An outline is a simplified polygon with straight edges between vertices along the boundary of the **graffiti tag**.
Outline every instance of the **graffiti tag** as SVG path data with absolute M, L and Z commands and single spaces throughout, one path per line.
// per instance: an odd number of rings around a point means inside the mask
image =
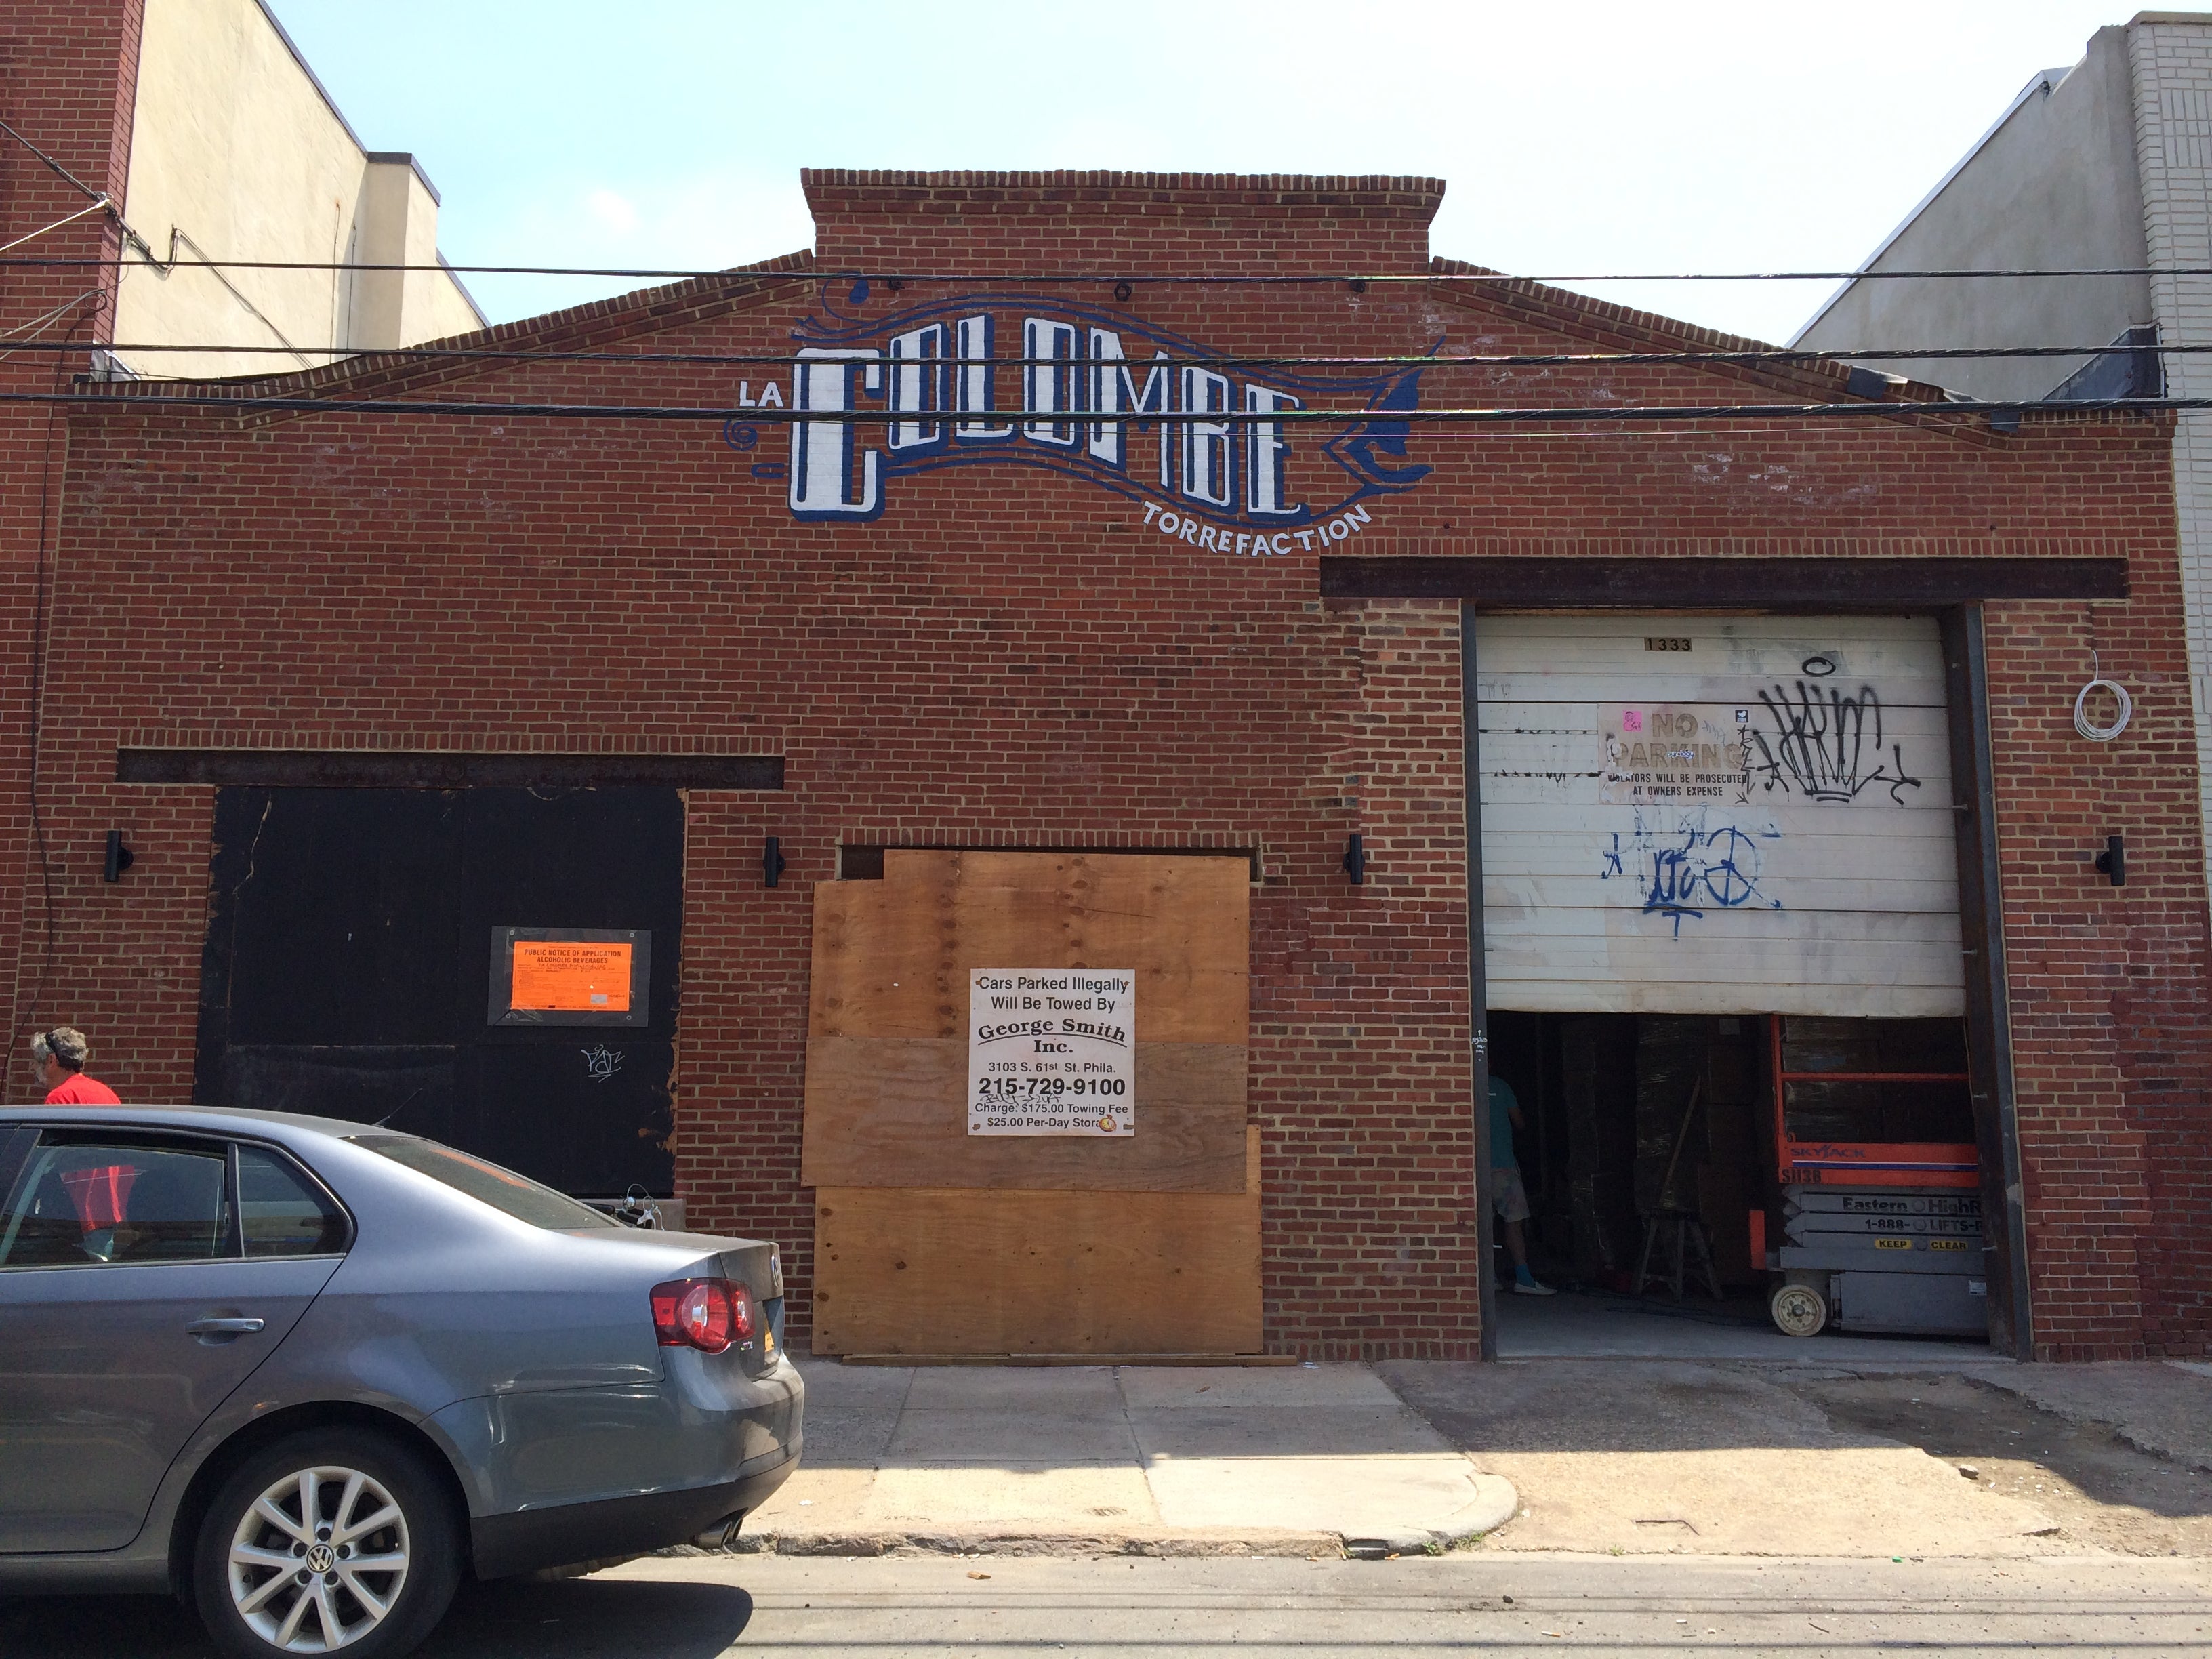
M 1610 846 L 1603 853 L 1600 879 L 1633 879 L 1640 890 L 1642 912 L 1671 919 L 1674 937 L 1679 937 L 1683 919 L 1702 920 L 1708 909 L 1782 908 L 1781 902 L 1762 892 L 1759 884 L 1763 859 L 1758 842 L 1780 839 L 1779 831 L 1770 826 L 1755 836 L 1730 823 L 1709 827 L 1704 812 L 1689 815 L 1671 832 L 1647 824 L 1639 811 L 1632 831 L 1611 833 Z
M 1850 803 L 1869 789 L 1886 790 L 1894 804 L 1904 805 L 1902 791 L 1923 787 L 1902 763 L 1902 744 L 1887 740 L 1880 696 L 1871 685 L 1862 685 L 1855 695 L 1814 682 L 1835 672 L 1832 659 L 1817 655 L 1806 660 L 1807 678 L 1796 680 L 1794 693 L 1778 684 L 1758 695 L 1771 728 L 1749 727 L 1744 757 L 1747 784 L 1770 793 L 1796 793 L 1814 801 Z

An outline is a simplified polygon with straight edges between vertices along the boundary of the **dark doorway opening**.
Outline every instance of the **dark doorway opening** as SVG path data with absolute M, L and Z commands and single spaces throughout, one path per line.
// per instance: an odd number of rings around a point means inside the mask
M 1785 1280 L 1784 1255 L 1812 1192 L 1864 1193 L 1917 1176 L 1812 1167 L 1814 1154 L 1881 1155 L 1948 1150 L 1929 1144 L 1972 1141 L 1972 1112 L 1965 1079 L 1928 1081 L 1929 1075 L 1966 1071 L 1962 1021 L 1635 1014 L 1549 1014 L 1492 1010 L 1488 1016 L 1491 1074 L 1511 1086 L 1524 1115 L 1514 1147 L 1530 1212 L 1524 1232 L 1535 1278 L 1565 1292 L 1552 1318 L 1643 1312 L 1780 1338 L 1771 1320 L 1771 1295 Z M 1506 1322 L 1544 1310 L 1514 1296 L 1502 1221 L 1493 1267 Z M 1708 1255 L 1722 1295 L 1712 1296 L 1701 1258 Z M 1971 1146 L 1949 1146 L 1972 1170 Z
M 684 802 L 675 788 L 410 789 L 226 787 L 217 791 L 209 930 L 204 957 L 195 1097 L 199 1103 L 330 1115 L 428 1135 L 582 1196 L 618 1196 L 635 1184 L 659 1197 L 672 1193 L 671 1089 L 682 915 Z M 649 933 L 642 1023 L 622 1026 L 492 1023 L 486 1012 L 496 935 L 519 928 Z

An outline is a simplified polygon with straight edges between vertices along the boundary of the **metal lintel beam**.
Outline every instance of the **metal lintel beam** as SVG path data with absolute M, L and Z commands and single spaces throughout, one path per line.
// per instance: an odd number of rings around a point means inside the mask
M 1702 609 L 1717 607 L 1866 609 L 1945 605 L 1991 599 L 2122 599 L 2129 597 L 2129 561 L 2121 557 L 1911 556 L 1823 557 L 1506 555 L 1456 556 L 1322 556 L 1319 589 L 1323 599 L 1430 599 L 1465 600 L 1483 607 Z

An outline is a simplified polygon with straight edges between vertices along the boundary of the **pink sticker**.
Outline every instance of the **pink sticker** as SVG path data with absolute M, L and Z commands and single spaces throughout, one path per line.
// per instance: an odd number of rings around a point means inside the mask
M 1623 730 L 1626 732 L 1641 732 L 1644 728 L 1643 714 L 1640 711 L 1632 709 L 1624 711 L 1623 719 Z

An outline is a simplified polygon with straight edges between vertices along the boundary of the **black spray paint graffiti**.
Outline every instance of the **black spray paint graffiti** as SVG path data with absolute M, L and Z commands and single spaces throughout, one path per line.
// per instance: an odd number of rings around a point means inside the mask
M 1750 729 L 1745 748 L 1744 797 L 1754 785 L 1768 793 L 1797 793 L 1810 800 L 1849 803 L 1869 788 L 1886 789 L 1894 803 L 1903 805 L 1903 789 L 1922 787 L 1922 781 L 1906 772 L 1899 743 L 1886 744 L 1880 697 L 1872 686 L 1863 684 L 1855 695 L 1820 683 L 1836 672 L 1837 663 L 1825 655 L 1807 658 L 1793 695 L 1778 684 L 1758 696 L 1773 730 Z
M 1613 831 L 1601 873 L 1601 880 L 1628 878 L 1627 861 L 1636 861 L 1635 878 L 1644 890 L 1643 912 L 1671 918 L 1677 938 L 1684 918 L 1702 919 L 1707 908 L 1782 908 L 1780 902 L 1760 892 L 1758 884 L 1762 861 L 1757 838 L 1731 823 L 1709 828 L 1701 811 L 1670 832 L 1652 830 L 1638 812 L 1634 829 L 1626 836 Z M 1759 839 L 1779 840 L 1779 830 L 1770 827 L 1760 832 Z

